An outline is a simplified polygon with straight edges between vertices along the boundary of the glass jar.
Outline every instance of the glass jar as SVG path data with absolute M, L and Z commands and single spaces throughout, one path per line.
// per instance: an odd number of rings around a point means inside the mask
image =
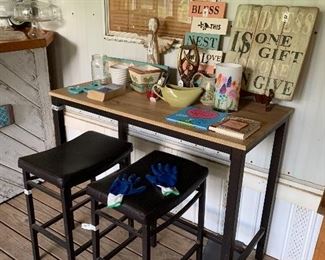
M 92 54 L 91 68 L 92 80 L 94 83 L 101 84 L 106 84 L 106 78 L 104 72 L 103 60 L 101 55 L 99 54 L 94 54 L 93 56 Z

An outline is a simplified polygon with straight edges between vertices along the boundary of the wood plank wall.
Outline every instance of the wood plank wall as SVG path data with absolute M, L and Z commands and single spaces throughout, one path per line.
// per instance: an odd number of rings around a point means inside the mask
M 48 95 L 50 88 L 47 61 L 46 48 L 37 49 L 2 53 L 0 55 L 0 105 L 8 104 L 12 104 L 14 109 L 15 123 L 9 126 L 0 129 L 0 203 L 22 191 L 22 176 L 17 165 L 17 161 L 19 157 L 37 152 L 54 146 L 54 129 L 51 110 L 50 109 L 50 99 Z

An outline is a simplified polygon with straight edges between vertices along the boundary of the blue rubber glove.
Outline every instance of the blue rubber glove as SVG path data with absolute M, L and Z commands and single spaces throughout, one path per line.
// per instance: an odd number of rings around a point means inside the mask
M 160 188 L 162 192 L 163 195 L 166 196 L 171 195 L 169 194 L 179 195 L 179 192 L 175 186 L 176 186 L 177 180 L 177 167 L 169 164 L 165 164 L 157 163 L 158 164 L 151 165 L 151 170 L 153 174 L 154 175 L 146 175 L 146 179 L 152 184 Z
M 138 194 L 144 192 L 146 188 L 145 186 L 141 185 L 141 178 L 136 176 L 135 174 L 132 174 L 128 176 L 124 174 L 117 177 L 112 184 L 109 190 L 109 192 L 107 200 L 107 207 L 114 208 L 119 207 L 121 204 L 124 196 L 128 196 Z

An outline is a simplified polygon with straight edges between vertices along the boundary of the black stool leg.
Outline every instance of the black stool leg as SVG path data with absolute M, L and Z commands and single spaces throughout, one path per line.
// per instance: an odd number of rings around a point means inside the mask
M 100 247 L 99 243 L 100 243 L 99 229 L 95 230 L 97 231 L 92 231 L 92 239 L 93 259 L 96 260 L 100 255 Z M 99 223 L 99 216 L 96 214 L 96 210 L 98 209 L 98 203 L 96 200 L 92 199 L 91 200 L 91 215 L 92 225 L 96 227 L 98 227 Z
M 120 169 L 122 169 L 130 165 L 131 163 L 131 154 L 127 154 L 129 155 L 121 162 L 120 163 Z
M 151 255 L 150 238 L 151 238 L 150 233 L 150 229 L 151 225 L 143 225 L 142 228 L 143 231 L 142 236 L 142 259 L 145 260 L 149 260 L 151 259 Z
M 36 222 L 34 209 L 33 198 L 31 193 L 25 195 L 28 214 L 29 224 L 31 239 L 33 254 L 35 260 L 39 260 L 40 258 L 39 248 L 38 244 L 37 231 L 33 229 L 32 225 Z M 23 173 L 24 187 L 27 192 L 32 190 L 31 189 L 32 187 L 27 183 L 30 178 L 30 173 L 23 171 Z
M 157 233 L 153 233 L 152 237 L 151 235 L 151 241 L 150 239 L 151 245 L 152 247 L 156 247 L 157 245 Z M 151 227 L 151 230 L 154 230 L 157 226 L 157 221 L 155 221 L 157 220 L 153 221 L 153 223 Z
M 206 189 L 206 181 L 205 181 L 200 185 L 199 189 L 199 193 L 200 191 L 201 195 L 199 199 L 198 218 L 198 228 L 197 239 L 197 243 L 199 246 L 196 253 L 196 260 L 200 260 L 202 259 L 203 243 L 203 235 L 204 227 L 205 209 Z
M 134 228 L 134 220 L 130 218 L 128 218 L 128 225 L 133 228 Z M 133 235 L 130 231 L 129 233 L 129 237 L 133 236 Z
M 65 233 L 66 242 L 66 246 L 68 258 L 70 260 L 75 260 L 75 256 L 73 240 L 73 236 L 72 232 L 73 228 L 71 224 L 73 221 L 73 215 L 71 211 L 72 198 L 71 197 L 71 189 L 69 188 L 63 188 L 62 187 L 61 192 L 62 210 L 64 223 Z

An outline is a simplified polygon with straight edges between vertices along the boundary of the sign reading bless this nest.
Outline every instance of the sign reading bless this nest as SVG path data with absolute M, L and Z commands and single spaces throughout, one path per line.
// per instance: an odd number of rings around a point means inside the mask
M 226 55 L 225 62 L 233 62 L 242 64 L 245 69 L 242 87 L 245 90 L 252 93 L 269 95 L 270 89 L 274 90 L 275 98 L 287 100 L 291 100 L 295 89 L 306 53 L 309 42 L 314 29 L 315 22 L 318 12 L 318 8 L 312 7 L 261 6 L 255 5 L 240 5 L 237 10 L 236 16 L 231 33 L 231 38 L 230 49 Z

